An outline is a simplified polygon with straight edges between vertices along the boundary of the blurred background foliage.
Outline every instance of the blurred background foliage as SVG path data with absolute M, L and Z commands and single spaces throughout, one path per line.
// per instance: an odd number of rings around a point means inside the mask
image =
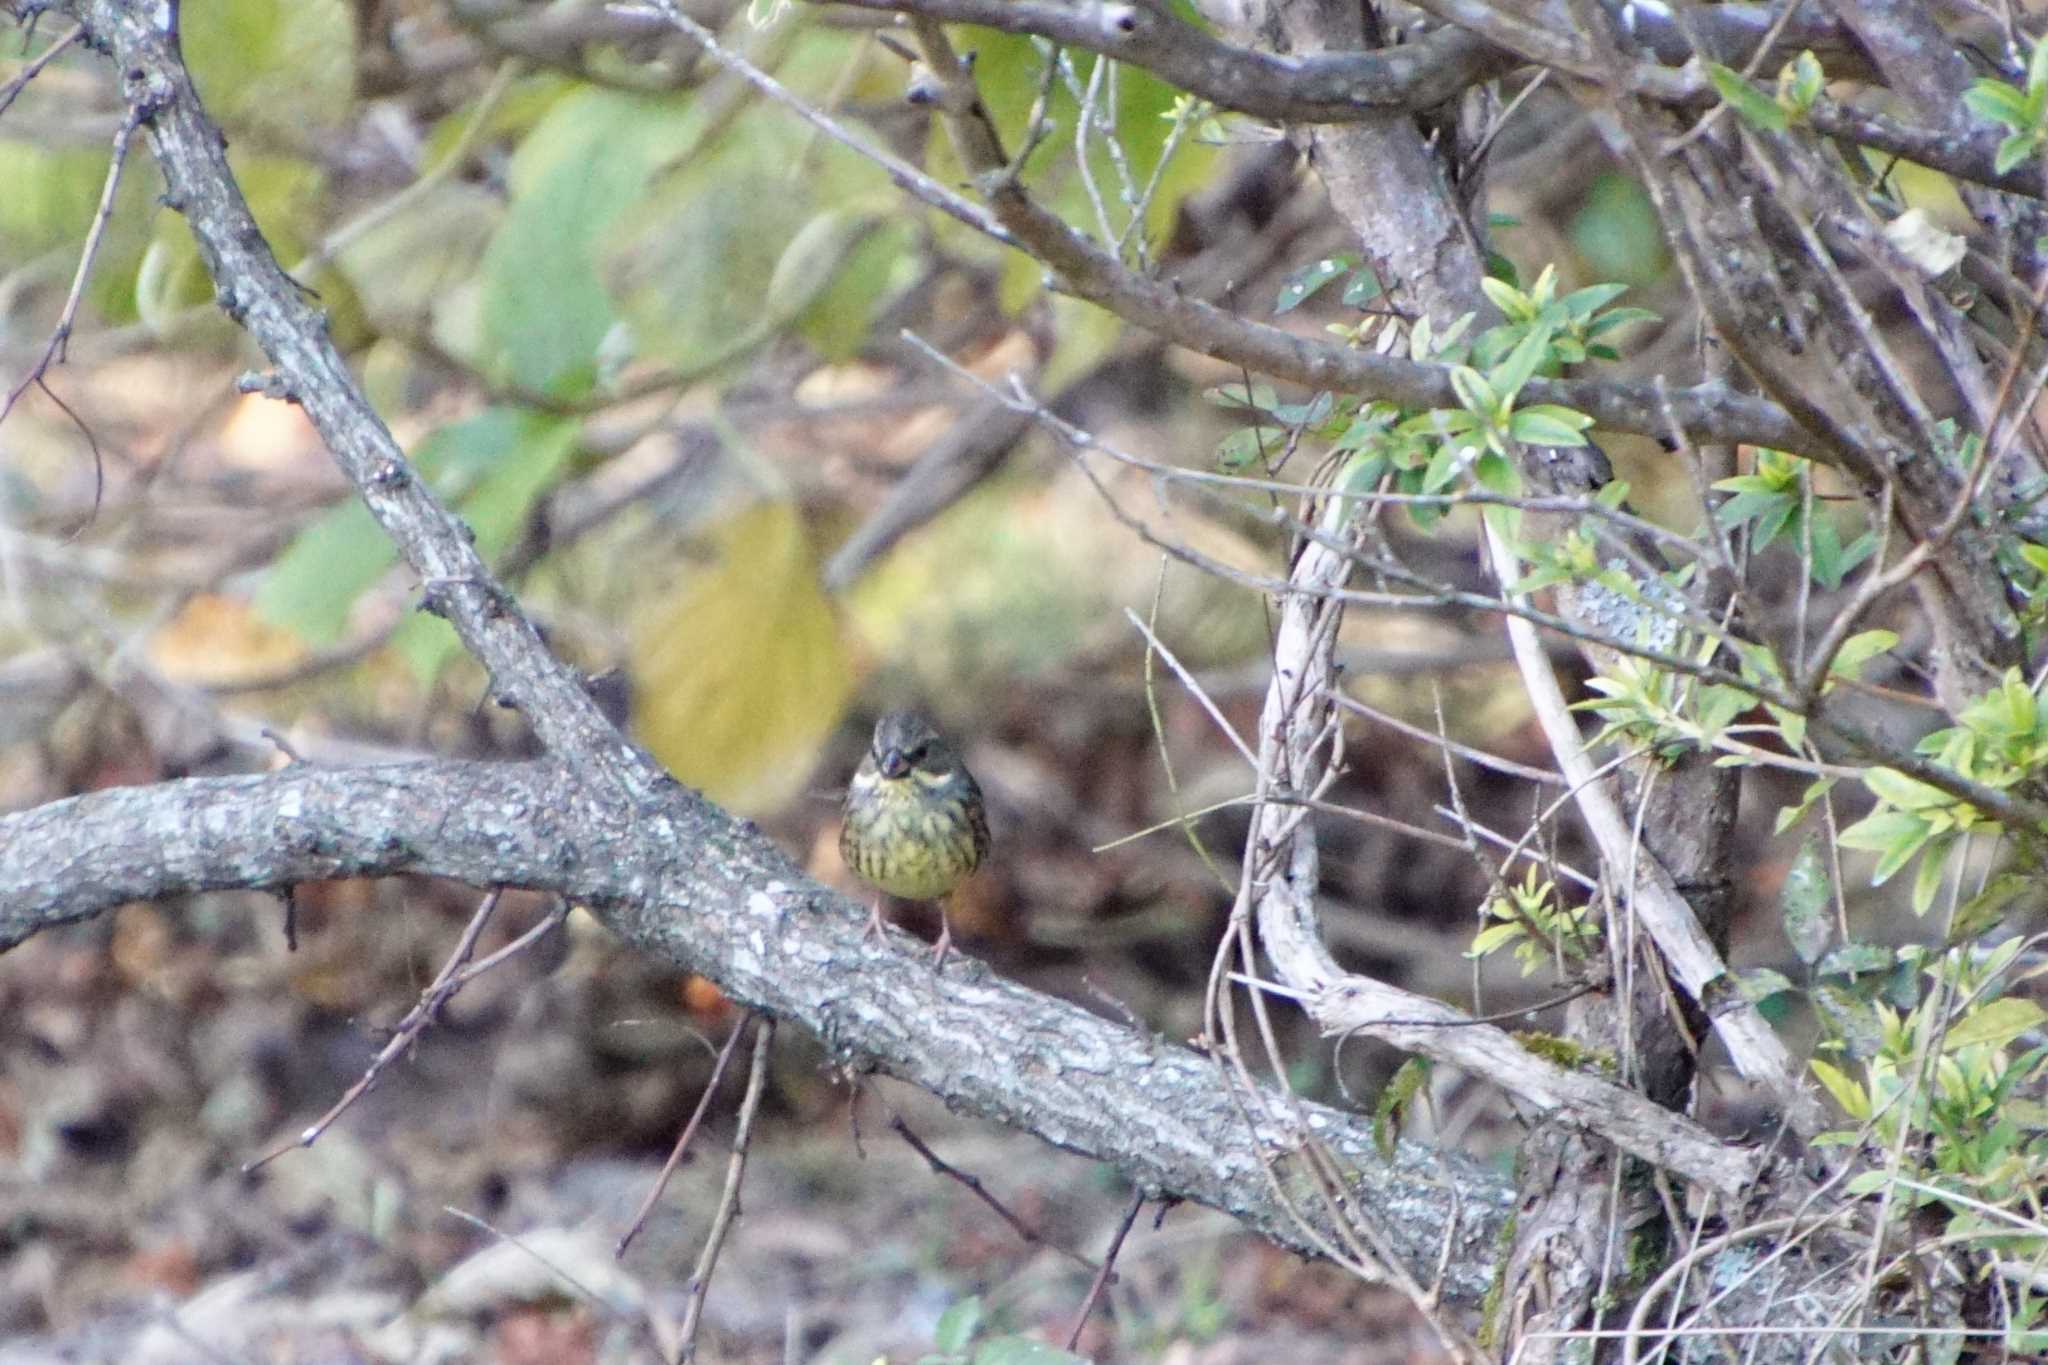
M 1092 860 L 1086 849 L 1242 792 L 1229 750 L 1143 647 L 1134 612 L 1240 723 L 1256 708 L 1271 624 L 1259 580 L 1286 572 L 1270 492 L 1197 497 L 1139 467 L 1079 462 L 1040 425 L 962 378 L 1033 396 L 1107 445 L 1171 466 L 1304 479 L 1314 466 L 1284 425 L 1250 429 L 1223 393 L 1254 378 L 1124 329 L 1109 313 L 1048 291 L 1040 266 L 897 190 L 884 169 L 711 64 L 657 22 L 590 7 L 385 0 L 222 0 L 186 14 L 185 46 L 261 227 L 346 345 L 382 415 L 564 653 L 677 776 L 774 829 L 832 878 L 831 803 L 873 714 L 897 703 L 930 706 L 987 770 L 1007 857 L 985 897 L 996 938 L 1157 940 L 1218 909 L 1219 887 L 1188 842 L 1169 835 Z M 257 719 L 333 743 L 518 751 L 518 723 L 475 702 L 485 686 L 291 407 L 234 388 L 257 357 L 221 312 L 182 219 L 159 205 L 155 172 L 138 143 L 101 244 L 68 362 L 52 378 L 72 415 L 33 394 L 0 433 L 14 560 L 0 650 L 60 656 L 93 686 L 14 730 L 89 735 L 137 662 L 247 734 Z M 1024 164 L 1033 192 L 1078 227 L 1192 294 L 1313 334 L 1387 310 L 1373 289 L 1317 288 L 1350 258 L 1311 177 L 1269 127 L 1193 104 L 1149 74 L 996 31 L 959 29 L 989 107 L 1012 146 L 1043 99 L 1055 130 Z M 1631 333 L 1627 368 L 1655 373 L 1692 344 L 1652 211 L 1565 98 L 1539 89 L 1492 147 L 1488 206 L 1502 265 L 1526 278 L 1554 262 L 1566 288 L 1613 279 L 1670 321 Z M 30 84 L 0 123 L 0 320 L 10 367 L 25 369 L 52 323 L 98 201 L 119 109 L 98 68 L 71 54 Z M 806 6 L 705 7 L 729 43 L 853 136 L 955 185 L 962 172 L 928 113 L 903 101 L 908 68 L 875 17 Z M 1492 622 L 1421 607 L 1352 617 L 1344 627 L 1347 686 L 1368 705 L 1510 751 L 1540 754 Z M 1354 876 L 1360 915 L 1427 922 L 1446 934 L 1483 893 L 1474 868 L 1430 853 Z M 1416 568 L 1448 582 L 1478 583 L 1470 517 L 1454 514 L 1430 535 L 1392 514 L 1378 530 Z M 1361 721 L 1355 794 L 1426 804 L 1440 773 Z M 1696 494 L 1645 442 L 1609 445 L 1636 505 L 1690 529 Z M 27 792 L 93 784 L 106 744 L 19 768 Z M 166 765 L 189 761 L 190 727 L 144 711 L 135 722 Z M 1200 827 L 1227 850 L 1242 814 L 1226 807 Z M 1163 540 L 1225 569 L 1212 575 L 1161 555 Z M 1354 831 L 1360 858 L 1402 846 Z
M 1047 490 L 1044 477 L 996 480 L 853 577 L 851 598 L 822 589 L 819 560 L 945 425 L 959 388 L 897 354 L 903 326 L 1054 396 L 1119 353 L 1120 325 L 1092 307 L 1048 298 L 1036 263 L 900 196 L 880 167 L 661 40 L 579 46 L 576 73 L 506 55 L 374 99 L 365 85 L 356 10 L 340 1 L 229 0 L 187 15 L 184 46 L 260 225 L 285 265 L 320 299 L 422 472 L 459 508 L 494 559 L 526 537 L 536 579 L 580 596 L 604 626 L 590 662 L 628 666 L 642 737 L 684 778 L 750 814 L 776 809 L 804 785 L 867 669 L 881 666 L 941 705 L 950 689 L 1102 658 L 1130 633 L 1107 606 L 1143 603 L 1154 567 L 1080 490 Z M 1099 222 L 1144 251 L 1169 238 L 1185 198 L 1212 180 L 1232 150 L 1183 136 L 1172 90 L 1144 72 L 1070 66 L 1049 92 L 1054 119 L 1072 129 L 1090 99 L 1087 176 L 1061 148 L 1031 162 L 1033 187 L 1077 222 Z M 283 547 L 241 566 L 225 597 L 303 643 L 309 658 L 376 634 L 365 678 L 396 658 L 426 690 L 454 660 L 451 635 L 430 617 L 394 618 L 391 548 L 350 499 L 301 512 Z M 0 248 L 14 265 L 9 295 L 41 299 L 61 283 L 91 222 L 107 160 L 88 132 L 116 117 L 88 69 L 61 63 L 0 129 Z M 247 362 L 181 218 L 157 204 L 145 156 L 134 156 L 94 268 L 87 351 L 142 356 L 152 343 Z M 741 20 L 731 40 L 796 94 L 950 182 L 961 177 L 942 136 L 902 116 L 903 63 L 867 30 L 787 7 L 762 27 Z M 611 517 L 569 587 L 545 544 L 547 505 L 568 480 L 600 485 L 616 467 L 659 463 L 647 450 L 679 422 L 710 422 L 719 450 Z M 1179 589 L 1162 603 L 1161 634 L 1218 663 L 1250 659 L 1260 644 L 1256 604 Z M 1017 137 L 1045 78 L 1045 54 L 1025 38 L 975 31 L 976 69 L 1005 133 Z M 77 436 L 59 422 L 37 428 L 44 457 L 9 462 L 31 520 L 56 525 L 75 512 Z M 295 447 L 247 451 L 268 478 L 324 483 Z M 462 41 L 449 14 L 408 6 L 416 50 Z M 149 456 L 114 450 L 116 507 L 124 473 L 150 478 Z M 83 101 L 97 108 L 60 140 L 46 131 Z M 253 402 L 217 394 L 212 421 Z M 206 677 L 234 676 L 232 660 L 212 658 Z M 265 647 L 250 676 L 276 670 Z
M 1245 729 L 1265 687 L 1270 619 L 1256 580 L 1287 571 L 1271 493 L 1195 498 L 1141 468 L 1093 465 L 932 359 L 1033 395 L 1104 443 L 1167 465 L 1306 479 L 1312 457 L 1243 440 L 1244 413 L 1203 397 L 1254 378 L 1127 330 L 1102 310 L 1048 292 L 1039 265 L 900 193 L 881 169 L 707 63 L 659 27 L 589 7 L 422 0 L 212 0 L 183 6 L 186 49 L 260 226 L 288 269 L 320 301 L 383 417 L 562 653 L 678 777 L 764 824 L 819 875 L 836 880 L 835 802 L 876 711 L 911 702 L 932 708 L 989 790 L 999 854 L 955 913 L 969 951 L 1039 985 L 1121 1002 L 1172 1037 L 1195 1031 L 1210 949 L 1233 890 L 1204 855 L 1235 859 L 1248 777 L 1210 719 L 1145 651 L 1133 612 Z M 11 805 L 220 762 L 222 743 L 268 762 L 267 725 L 314 761 L 419 752 L 522 753 L 528 744 L 353 498 L 295 408 L 235 388 L 259 358 L 230 322 L 138 139 L 98 253 L 67 362 L 0 427 L 1 800 Z M 1286 309 L 1290 280 L 1349 249 L 1291 149 L 1258 123 L 1192 107 L 1146 73 L 1070 53 L 1047 81 L 1047 50 L 1012 34 L 956 30 L 1011 146 L 1043 91 L 1057 130 L 1025 167 L 1033 192 L 1077 226 L 1216 303 L 1313 334 L 1387 306 L 1329 289 Z M 545 969 L 587 993 L 475 1006 L 534 1049 L 504 1093 L 540 1120 L 495 1119 L 478 1158 L 549 1160 L 581 1142 L 664 1145 L 704 1066 L 680 1024 L 728 1017 L 715 992 L 611 959 L 586 936 Z M 236 982 L 272 985 L 284 1033 L 378 1012 L 467 908 L 458 896 L 421 896 L 388 936 L 388 889 L 326 887 L 303 896 L 310 955 L 279 964 L 260 900 L 212 928 L 139 911 L 117 929 L 126 954 L 106 970 L 34 943 L 9 959 L 72 1005 L 152 983 L 151 1009 L 225 1010 L 183 971 L 181 933 L 235 941 Z M 1526 279 L 1555 262 L 1567 288 L 1614 279 L 1667 322 L 1631 333 L 1626 369 L 1646 374 L 1687 364 L 1694 335 L 1648 205 L 1563 95 L 1539 90 L 1494 146 L 1488 180 L 1496 249 Z M 105 180 L 119 91 L 98 61 L 67 54 L 0 116 L 0 346 L 10 383 L 33 363 L 57 317 Z M 1340 820 L 1325 839 L 1328 933 L 1341 959 L 1418 989 L 1470 1002 L 1481 970 L 1460 957 L 1488 885 L 1469 855 Z M 1424 607 L 1350 616 L 1339 654 L 1357 700 L 1529 762 L 1547 762 L 1492 618 Z M 760 17 L 705 2 L 691 11 L 839 125 L 954 185 L 962 173 L 871 16 L 794 4 Z M 1445 775 L 1435 752 L 1359 720 L 1339 800 L 1431 825 Z M 260 1093 L 199 1081 L 215 1139 L 252 1144 L 322 1091 L 323 1073 L 265 1090 L 223 1049 L 219 1068 Z M 1391 513 L 1378 529 L 1415 569 L 1466 587 L 1484 584 L 1466 515 L 1426 535 Z M 1690 526 L 1696 493 L 1647 442 L 1609 446 L 1637 506 Z M 1383 1049 L 1300 1049 L 1306 1089 L 1366 1088 L 1390 1063 Z M 1513 830 L 1533 813 L 1524 785 L 1478 772 L 1461 793 L 1475 819 Z M 810 1060 L 787 1063 L 777 1091 L 788 1110 L 816 1118 L 830 1086 Z M 1790 855 L 1754 834 L 1747 901 L 1767 904 Z M 1532 998 L 1510 964 L 1485 965 L 1490 1003 Z M 1465 1142 L 1499 1117 L 1484 1101 L 1443 1116 Z M 1163 556 L 1138 528 L 1241 575 L 1206 574 Z M 1199 835 L 1126 836 L 1210 807 Z M 51 26 L 0 62 L 2 80 L 51 40 Z
M 1092 464 L 964 376 L 1039 400 L 1107 445 L 1170 466 L 1305 479 L 1316 458 L 1219 395 L 1254 378 L 1123 328 L 1109 313 L 1048 291 L 1041 267 L 899 191 L 882 168 L 710 63 L 657 22 L 590 7 L 385 0 L 223 0 L 187 14 L 186 49 L 264 233 L 327 313 L 381 414 L 554 641 L 678 777 L 770 827 L 833 879 L 832 802 L 874 713 L 898 703 L 929 706 L 988 775 L 1004 857 L 982 891 L 984 933 L 1017 946 L 1176 941 L 1174 961 L 1192 963 L 1225 893 L 1188 840 L 1167 834 L 1096 857 L 1086 850 L 1220 801 L 1201 832 L 1226 852 L 1243 826 L 1232 752 L 1143 644 L 1134 613 L 1240 724 L 1256 710 L 1272 623 L 1258 583 L 1287 569 L 1270 492 L 1196 496 L 1137 465 Z M 100 736 L 136 665 L 246 739 L 260 720 L 313 743 L 519 752 L 518 721 L 475 702 L 485 686 L 292 408 L 234 387 L 257 357 L 220 310 L 182 219 L 158 204 L 156 173 L 137 143 L 89 281 L 86 310 L 52 386 L 79 418 L 32 394 L 0 433 L 8 519 L 41 568 L 11 574 L 0 648 L 27 657 L 54 652 L 92 685 L 16 731 Z M 990 30 L 959 29 L 988 106 L 1012 146 L 1043 99 L 1055 130 L 1024 164 L 1034 195 L 1128 260 L 1218 303 L 1313 334 L 1387 310 L 1373 288 L 1319 288 L 1353 257 L 1291 149 L 1255 120 L 1218 115 L 1143 72 Z M 1540 89 L 1493 147 L 1489 206 L 1504 270 L 1629 282 L 1631 303 L 1682 316 L 1652 213 L 1565 99 Z M 94 65 L 67 54 L 0 119 L 0 326 L 17 372 L 45 338 L 94 215 L 119 108 Z M 908 65 L 875 17 L 797 4 L 747 11 L 702 7 L 730 44 L 851 135 L 955 185 L 962 171 L 929 114 L 904 102 Z M 1344 629 L 1347 686 L 1366 704 L 1511 751 L 1541 754 L 1492 622 L 1420 607 L 1351 617 Z M 1334 865 L 1364 924 L 1403 921 L 1454 938 L 1484 883 L 1457 857 L 1406 850 L 1392 867 Z M 1362 721 L 1353 795 L 1426 807 L 1438 767 Z M 1449 582 L 1480 583 L 1469 517 L 1453 514 L 1429 535 L 1393 514 L 1378 529 L 1414 567 Z M 1695 493 L 1644 443 L 1610 448 L 1639 505 L 1690 526 Z M 101 782 L 109 743 L 21 767 L 29 793 Z M 143 710 L 132 722 L 172 767 L 192 760 L 194 724 Z M 1691 326 L 1669 323 L 1630 336 L 1638 373 L 1685 353 Z M 1332 837 L 1368 861 L 1404 845 L 1349 825 Z M 1365 928 L 1354 937 L 1419 967 L 1427 955 Z M 1221 575 L 1162 556 L 1159 541 L 1194 550 Z

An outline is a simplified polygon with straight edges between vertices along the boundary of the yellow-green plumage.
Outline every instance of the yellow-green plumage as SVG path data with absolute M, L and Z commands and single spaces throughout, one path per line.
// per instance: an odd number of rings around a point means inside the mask
M 847 864 L 861 878 L 884 893 L 911 900 L 939 900 L 979 867 L 991 842 L 981 792 L 952 749 L 921 717 L 905 711 L 885 715 L 876 727 L 871 745 L 847 792 L 839 847 Z M 870 928 L 881 931 L 879 901 Z M 941 934 L 940 960 L 950 942 L 949 932 Z
M 939 779 L 914 770 L 909 776 L 893 781 L 878 777 L 859 800 L 849 802 L 842 834 L 842 850 L 850 867 L 864 880 L 887 893 L 907 899 L 928 900 L 944 896 L 976 868 L 988 849 L 988 833 L 980 812 L 980 797 L 972 780 L 959 774 Z

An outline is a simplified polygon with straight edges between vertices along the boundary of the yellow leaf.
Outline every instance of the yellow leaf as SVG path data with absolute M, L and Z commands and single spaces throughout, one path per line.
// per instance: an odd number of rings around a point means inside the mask
M 203 686 L 229 684 L 277 672 L 302 660 L 306 649 L 298 634 L 265 624 L 242 598 L 215 594 L 198 594 L 171 620 L 152 635 L 147 649 L 151 663 L 167 677 L 182 684 Z
M 738 511 L 716 529 L 707 564 L 649 603 L 632 622 L 631 661 L 641 739 L 676 777 L 736 812 L 750 815 L 776 808 L 802 791 L 853 690 L 852 667 L 837 619 L 820 586 L 816 565 L 794 505 L 783 501 L 760 501 Z

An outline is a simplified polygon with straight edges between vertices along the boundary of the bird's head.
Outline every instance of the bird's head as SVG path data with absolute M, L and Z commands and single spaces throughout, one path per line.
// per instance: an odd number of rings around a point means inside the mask
M 916 769 L 935 775 L 945 774 L 955 767 L 956 759 L 949 745 L 923 716 L 915 712 L 898 711 L 885 714 L 876 724 L 871 745 L 871 756 L 878 771 L 887 779 L 900 780 Z

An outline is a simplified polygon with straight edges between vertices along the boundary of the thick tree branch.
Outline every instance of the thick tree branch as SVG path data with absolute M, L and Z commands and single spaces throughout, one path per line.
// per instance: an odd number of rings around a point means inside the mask
M 845 7 L 912 15 L 1036 36 L 1146 68 L 1173 85 L 1226 110 L 1293 123 L 1339 124 L 1396 112 L 1419 112 L 1438 106 L 1470 87 L 1502 76 L 1531 59 L 1457 27 L 1437 27 L 1402 45 L 1367 51 L 1343 50 L 1279 54 L 1236 46 L 1144 3 L 1069 4 L 1054 0 L 832 0 Z M 1747 55 L 1771 28 L 1774 6 L 1730 3 L 1698 9 L 1687 19 L 1717 53 Z M 1787 59 L 1803 48 L 1847 56 L 1849 48 L 1839 26 L 1820 15 L 1796 19 L 1779 37 L 1765 61 Z M 1667 9 L 1637 6 L 1631 16 L 1639 37 L 1661 60 L 1682 65 L 1692 54 L 1691 44 Z
M 1224 109 L 1277 120 L 1340 124 L 1382 113 L 1428 109 L 1472 85 L 1507 73 L 1521 60 L 1455 28 L 1437 29 L 1410 45 L 1371 52 L 1276 54 L 1234 46 L 1164 11 L 1141 4 L 1068 4 L 1053 0 L 835 0 L 846 7 L 905 14 L 1041 37 L 1144 67 L 1166 81 Z
M 1259 1169 L 1264 1162 L 1288 1167 L 1305 1138 L 1285 1121 L 1246 1118 L 1205 1057 L 967 965 L 933 974 L 920 955 L 864 937 L 865 907 L 816 885 L 761 835 L 671 781 L 629 813 L 591 796 L 562 763 L 494 764 L 446 762 L 328 770 L 300 764 L 272 775 L 195 779 L 93 793 L 0 818 L 0 947 L 127 902 L 230 887 L 281 889 L 309 879 L 415 873 L 552 890 L 588 907 L 633 947 L 714 979 L 733 999 L 810 1029 L 848 1071 L 880 1071 L 940 1094 L 952 1106 L 1113 1165 L 1150 1198 L 1183 1198 L 1225 1211 L 1273 1242 L 1312 1254 L 1313 1246 Z M 1302 1113 L 1315 1137 L 1344 1161 L 1356 1197 L 1383 1213 L 1411 1272 L 1425 1280 L 1449 1236 L 1449 1298 L 1470 1305 L 1480 1298 L 1508 1196 L 1498 1179 L 1472 1161 L 1405 1147 L 1391 1163 L 1375 1154 L 1369 1123 L 1351 1114 L 1267 1096 L 1251 1113 Z
M 1163 13 L 1135 4 L 1072 5 L 1052 0 L 833 0 L 846 7 L 912 15 L 1037 36 L 1140 66 L 1225 110 L 1289 123 L 1338 125 L 1435 107 L 1468 88 L 1535 62 L 1582 75 L 1610 74 L 1566 41 L 1523 20 L 1519 32 L 1535 42 L 1514 44 L 1499 11 L 1488 5 L 1445 5 L 1446 18 L 1489 16 L 1501 24 L 1472 31 L 1452 26 L 1433 29 L 1410 44 L 1377 50 L 1276 54 L 1235 46 Z M 1988 126 L 1923 126 L 1823 97 L 1804 116 L 1814 131 L 1917 162 L 1962 179 L 2038 200 L 2044 195 L 2043 176 L 2032 162 L 2002 173 L 1995 164 L 1999 130 Z M 1702 110 L 1718 100 L 1709 85 L 1679 70 L 1694 51 L 1669 10 L 1637 6 L 1630 14 L 1632 36 L 1665 67 L 1644 62 L 1631 69 L 1630 89 L 1646 97 Z M 1861 49 L 1828 17 L 1802 11 L 1785 27 L 1757 67 L 1768 75 L 1804 48 L 1818 52 L 1832 78 L 1863 79 L 1871 74 Z M 1746 62 L 1770 29 L 1775 6 L 1730 4 L 1692 8 L 1685 19 L 1717 61 Z

